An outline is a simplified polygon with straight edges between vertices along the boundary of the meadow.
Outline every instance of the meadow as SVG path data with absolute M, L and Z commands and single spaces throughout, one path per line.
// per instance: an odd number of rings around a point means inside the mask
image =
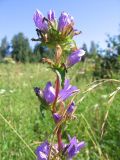
M 45 117 L 41 114 L 39 106 L 39 102 L 35 94 L 33 89 L 35 86 L 39 86 L 43 88 L 47 81 L 54 81 L 54 73 L 50 71 L 51 70 L 42 64 L 23 64 L 0 64 L 0 160 L 36 160 L 33 153 L 40 142 L 50 138 L 53 131 L 54 122 L 50 116 L 46 116 L 50 113 L 44 113 Z M 109 80 L 105 80 L 93 81 L 92 75 L 92 71 L 94 66 L 90 63 L 86 62 L 77 65 L 67 72 L 69 76 L 73 85 L 77 85 L 81 90 L 76 99 L 77 103 L 76 118 L 72 123 L 68 122 L 64 130 L 63 135 L 64 139 L 67 139 L 67 132 L 72 136 L 76 135 L 79 140 L 84 140 L 86 144 L 85 148 L 81 150 L 78 157 L 74 158 L 77 160 L 120 160 L 120 97 L 119 93 L 120 87 L 120 75 L 114 75 L 113 79 Z

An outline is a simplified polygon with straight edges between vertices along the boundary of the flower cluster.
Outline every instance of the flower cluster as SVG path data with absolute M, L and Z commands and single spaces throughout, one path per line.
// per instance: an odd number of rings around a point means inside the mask
M 85 142 L 83 141 L 79 142 L 76 138 L 77 137 L 70 138 L 69 136 L 69 142 L 68 144 L 64 144 L 63 146 L 62 155 L 66 157 L 67 159 L 68 160 L 72 160 L 73 157 L 78 153 L 79 153 L 80 150 L 85 146 Z M 43 142 L 40 146 L 38 146 L 36 150 L 36 154 L 38 158 L 38 160 L 48 160 L 49 155 L 50 151 L 50 143 L 49 145 L 48 141 Z M 57 145 L 55 147 L 57 151 L 56 151 L 58 154 L 58 148 L 56 147 Z
M 52 116 L 55 123 L 55 127 L 53 135 L 57 137 L 57 143 L 51 144 L 47 139 L 36 148 L 36 153 L 38 160 L 53 160 L 51 159 L 60 160 L 65 159 L 72 160 L 79 152 L 85 145 L 84 141 L 79 142 L 75 136 L 72 139 L 69 135 L 69 143 L 67 144 L 63 142 L 62 135 L 62 130 L 63 126 L 66 122 L 71 120 L 75 117 L 74 113 L 76 109 L 76 105 L 74 100 L 76 95 L 80 91 L 77 87 L 70 84 L 70 80 L 66 78 L 66 74 L 68 69 L 77 63 L 80 62 L 82 57 L 86 52 L 82 49 L 78 48 L 74 42 L 73 37 L 78 34 L 78 33 L 74 27 L 74 18 L 67 13 L 66 12 L 62 12 L 59 18 L 56 20 L 55 12 L 51 10 L 48 13 L 47 17 L 44 17 L 42 13 L 37 9 L 33 17 L 34 22 L 37 29 L 36 30 L 38 35 L 38 39 L 44 47 L 51 49 L 51 47 L 54 48 L 55 55 L 54 55 L 53 59 L 43 58 L 43 61 L 49 64 L 51 69 L 56 73 L 56 80 L 54 85 L 49 81 L 46 85 L 44 89 L 42 89 L 39 87 L 34 87 L 34 91 L 39 100 L 42 105 L 41 109 L 47 109 L 51 111 Z M 70 54 L 67 56 L 65 56 L 65 52 L 66 48 Z
M 55 15 L 55 12 L 52 10 L 49 11 L 47 17 L 46 17 L 37 9 L 35 13 L 34 14 L 33 18 L 35 25 L 37 29 L 36 29 L 38 36 L 38 40 L 45 45 L 45 44 L 48 45 L 53 48 L 56 46 L 54 45 L 60 44 L 63 48 L 63 49 L 67 47 L 67 48 L 70 47 L 72 42 L 74 42 L 73 39 L 74 36 L 78 34 L 80 34 L 80 32 L 75 29 L 74 24 L 74 18 L 67 13 L 66 12 L 62 12 L 59 18 L 57 19 Z M 34 38 L 33 40 L 35 40 Z

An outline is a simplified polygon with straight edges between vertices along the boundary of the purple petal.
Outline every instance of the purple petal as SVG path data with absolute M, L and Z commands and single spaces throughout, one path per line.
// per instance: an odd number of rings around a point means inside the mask
M 48 18 L 50 21 L 54 21 L 55 19 L 55 12 L 52 10 L 51 9 L 48 13 Z
M 75 103 L 73 101 L 69 106 L 67 110 L 68 115 L 69 114 L 73 112 L 75 105 Z
M 73 145 L 69 147 L 68 150 L 68 154 L 69 158 L 71 158 L 75 156 L 76 154 L 76 152 L 75 145 Z
M 53 117 L 55 121 L 55 122 L 59 122 L 61 119 L 61 115 L 57 114 L 59 113 L 55 113 L 54 112 Z
M 83 141 L 81 142 L 77 145 L 77 151 L 80 151 L 84 146 L 85 148 L 85 142 Z
M 77 63 L 81 60 L 81 58 L 85 53 L 85 51 L 81 49 L 77 50 L 72 53 L 68 56 L 67 62 L 66 66 L 67 64 L 67 67 L 71 67 L 73 65 Z
M 38 10 L 36 10 L 36 12 L 34 14 L 33 19 L 35 24 L 37 28 L 43 31 L 46 31 L 47 29 L 47 25 L 43 20 L 44 17 L 42 13 Z
M 71 158 L 76 155 L 77 149 L 77 141 L 76 137 L 73 137 L 70 141 L 70 143 L 68 149 L 67 148 L 69 158 Z
M 48 158 L 49 153 L 50 149 L 50 145 L 49 145 L 48 141 L 45 141 L 45 142 L 41 144 L 41 145 L 37 147 L 36 152 L 36 153 L 38 160 L 47 160 Z
M 68 79 L 66 79 L 64 83 L 64 89 L 68 89 L 70 85 L 70 80 Z
M 59 92 L 59 101 L 64 101 L 76 92 L 78 92 L 79 91 L 76 86 L 74 86 L 70 85 L 70 81 L 69 80 L 65 80 L 64 88 Z
M 52 85 L 51 82 L 48 82 L 43 92 L 44 99 L 45 99 L 48 104 L 49 102 L 49 104 L 53 102 L 55 98 L 55 90 Z
M 69 135 L 69 141 L 70 141 L 68 145 L 67 144 L 65 148 L 67 148 L 67 155 L 69 160 L 71 160 L 75 155 L 79 153 L 80 149 L 84 147 L 85 145 L 85 143 L 83 141 L 79 143 L 77 139 L 76 138 L 76 137 L 71 138 Z
M 58 26 L 58 30 L 61 31 L 65 28 L 64 27 L 68 26 L 69 24 L 73 22 L 73 17 L 71 17 L 68 13 L 64 12 L 62 12 L 60 18 L 59 16 Z

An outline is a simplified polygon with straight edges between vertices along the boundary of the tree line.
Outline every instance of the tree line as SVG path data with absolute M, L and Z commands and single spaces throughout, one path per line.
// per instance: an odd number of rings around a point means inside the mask
M 45 48 L 40 46 L 40 44 L 36 44 L 33 49 L 31 47 L 29 41 L 29 39 L 25 37 L 23 33 L 19 33 L 15 35 L 14 35 L 10 43 L 8 42 L 7 37 L 5 37 L 1 40 L 0 51 L 0 62 L 4 61 L 4 58 L 7 57 L 11 57 L 14 61 L 19 62 L 25 63 L 26 62 L 39 62 L 43 57 L 47 57 L 45 56 L 47 55 L 49 51 Z M 48 55 L 52 56 L 52 52 Z

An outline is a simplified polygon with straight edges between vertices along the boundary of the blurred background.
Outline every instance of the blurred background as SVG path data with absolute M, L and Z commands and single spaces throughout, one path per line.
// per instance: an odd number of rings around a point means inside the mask
M 68 76 L 71 80 L 71 84 L 78 86 L 81 91 L 76 100 L 77 108 L 76 112 L 77 118 L 71 123 L 67 123 L 63 135 L 64 140 L 66 140 L 68 132 L 72 136 L 76 135 L 79 140 L 83 140 L 86 142 L 86 146 L 75 159 L 88 160 L 120 160 L 120 98 L 119 94 L 120 88 L 120 0 L 103 0 L 99 1 L 93 0 L 65 0 L 42 0 L 0 0 L 0 81 L 0 160 L 35 160 L 34 156 L 31 150 L 34 152 L 39 143 L 50 138 L 53 131 L 54 123 L 48 112 L 43 114 L 47 115 L 43 118 L 39 108 L 39 102 L 34 93 L 33 88 L 37 86 L 43 89 L 48 80 L 54 82 L 55 76 L 54 74 L 47 65 L 41 63 L 42 58 L 46 57 L 53 58 L 54 53 L 39 45 L 39 43 L 31 41 L 31 38 L 37 38 L 36 29 L 33 19 L 34 12 L 38 9 L 46 16 L 48 11 L 51 9 L 55 10 L 57 19 L 63 11 L 67 12 L 74 17 L 75 28 L 83 32 L 78 36 L 74 38 L 78 46 L 87 52 L 81 61 L 82 62 L 77 64 L 68 71 Z

